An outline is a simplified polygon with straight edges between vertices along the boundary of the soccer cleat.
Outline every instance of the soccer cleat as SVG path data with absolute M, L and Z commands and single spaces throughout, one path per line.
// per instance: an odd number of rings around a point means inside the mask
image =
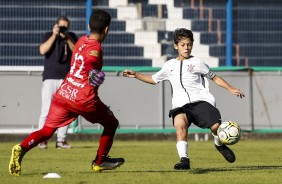
M 57 141 L 56 144 L 56 148 L 59 149 L 69 149 L 72 147 L 65 141 L 59 141 L 61 142 Z
M 174 169 L 179 170 L 189 170 L 190 168 L 190 162 L 189 158 L 183 157 L 181 158 L 179 163 L 175 164 Z
M 48 148 L 47 141 L 44 141 L 40 143 L 39 142 L 38 147 L 40 149 L 47 149 Z
M 106 157 L 103 163 L 99 165 L 97 164 L 93 161 L 92 164 L 92 169 L 96 172 L 100 172 L 104 170 L 112 170 L 118 167 L 124 163 L 125 162 L 124 158 L 114 158 Z
M 215 145 L 216 149 L 220 152 L 229 163 L 231 163 L 235 162 L 236 158 L 235 155 L 231 149 L 229 148 L 224 144 L 221 146 L 219 146 Z
M 20 144 L 15 145 L 12 149 L 12 152 L 9 165 L 9 173 L 14 176 L 20 176 L 21 172 L 21 162 L 24 155 L 25 154 L 23 149 L 21 148 Z

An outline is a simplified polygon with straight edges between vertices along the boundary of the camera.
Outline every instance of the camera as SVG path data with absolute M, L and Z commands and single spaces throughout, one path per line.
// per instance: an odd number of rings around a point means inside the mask
M 66 33 L 68 28 L 64 26 L 59 26 L 59 32 L 65 34 Z

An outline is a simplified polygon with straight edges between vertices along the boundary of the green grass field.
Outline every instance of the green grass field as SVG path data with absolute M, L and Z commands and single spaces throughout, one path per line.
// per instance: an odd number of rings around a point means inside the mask
M 191 161 L 191 170 L 187 171 L 177 171 L 173 169 L 174 164 L 179 161 L 174 141 L 115 141 L 110 154 L 113 157 L 123 156 L 126 160 L 125 164 L 113 171 L 104 171 L 100 173 L 94 173 L 91 169 L 91 163 L 96 153 L 98 144 L 97 140 L 90 142 L 70 142 L 74 149 L 68 150 L 58 150 L 54 148 L 54 142 L 50 142 L 48 150 L 40 150 L 36 148 L 30 151 L 24 158 L 22 166 L 22 175 L 19 177 L 10 176 L 8 172 L 8 166 L 11 148 L 15 143 L 1 143 L 0 184 L 13 183 L 30 184 L 48 183 L 89 184 L 87 183 L 104 184 L 114 183 L 117 184 L 131 184 L 135 183 L 146 184 L 180 184 L 184 183 L 195 184 L 213 184 L 224 183 L 231 184 L 235 183 L 246 184 L 258 184 L 256 183 L 266 184 L 275 183 L 282 184 L 282 153 L 281 140 L 241 140 L 238 144 L 231 146 L 236 155 L 237 159 L 235 163 L 229 164 L 224 159 L 215 149 L 212 141 L 202 142 L 189 141 L 189 154 Z M 43 179 L 44 175 L 52 172 L 58 173 L 62 177 L 58 179 Z

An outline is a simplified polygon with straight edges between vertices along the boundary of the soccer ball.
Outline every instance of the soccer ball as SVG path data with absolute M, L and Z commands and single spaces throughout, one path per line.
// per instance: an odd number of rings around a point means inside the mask
M 241 133 L 241 129 L 239 125 L 235 122 L 231 121 L 224 121 L 219 127 L 217 131 L 217 134 L 219 139 L 223 144 L 230 145 L 236 144 L 240 139 Z

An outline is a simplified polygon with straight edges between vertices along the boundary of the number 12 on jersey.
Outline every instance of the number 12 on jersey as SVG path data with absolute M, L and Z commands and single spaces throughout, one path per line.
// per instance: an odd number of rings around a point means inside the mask
M 78 78 L 83 79 L 83 75 L 80 74 L 80 73 L 82 70 L 84 66 L 84 60 L 83 56 L 78 54 L 77 52 L 75 55 L 75 59 L 73 65 L 72 65 L 70 70 L 70 74 L 73 75 Z M 77 71 L 75 71 L 76 67 L 77 64 L 78 66 L 79 67 Z M 81 63 L 79 62 L 80 60 L 81 62 Z

